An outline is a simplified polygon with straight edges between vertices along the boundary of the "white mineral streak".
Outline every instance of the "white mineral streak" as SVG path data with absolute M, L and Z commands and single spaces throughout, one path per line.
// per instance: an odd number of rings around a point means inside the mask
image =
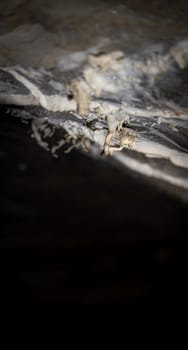
M 39 104 L 35 98 L 35 97 L 31 95 L 27 95 L 11 94 L 8 95 L 4 93 L 0 93 L 0 104 L 5 105 L 16 105 L 20 106 L 20 105 L 24 106 L 29 105 L 39 105 Z
M 60 96 L 59 94 L 49 95 L 43 94 L 36 85 L 23 76 L 29 75 L 31 78 L 35 71 L 30 72 L 21 68 L 5 68 L 10 73 L 28 89 L 41 106 L 50 111 L 73 111 L 78 110 L 79 97 L 85 95 L 88 100 L 83 103 L 89 107 L 82 109 L 85 110 L 96 111 L 104 115 L 118 111 L 119 107 L 112 104 L 114 103 L 89 100 L 89 96 L 99 97 L 102 91 L 108 92 L 117 95 L 123 90 L 125 94 L 130 95 L 132 99 L 135 90 L 143 89 L 139 86 L 141 73 L 147 74 L 147 76 L 154 76 L 169 69 L 174 59 L 180 65 L 184 67 L 188 64 L 188 41 L 183 41 L 176 45 L 165 55 L 154 55 L 144 62 L 140 61 L 136 58 L 128 58 L 121 52 L 117 51 L 97 56 L 89 54 L 88 58 L 88 62 L 83 69 L 83 74 L 84 80 L 79 78 L 80 89 L 76 93 L 77 100 L 68 100 L 67 96 Z M 175 118 L 188 120 L 188 112 L 181 110 L 175 111 L 171 108 L 158 108 L 151 107 L 139 108 L 132 105 L 132 101 L 124 103 L 123 107 L 127 114 L 140 117 L 149 118 L 156 116 L 163 118 Z M 109 69 L 114 72 L 114 76 L 109 75 L 105 72 Z M 88 89 L 88 93 L 84 95 L 82 91 Z M 77 83 L 74 78 L 74 86 Z M 70 81 L 69 85 L 73 84 Z
M 166 118 L 176 118 L 181 119 L 188 120 L 188 113 L 178 113 L 178 115 L 172 110 L 154 109 L 143 109 L 134 107 L 126 106 L 126 112 L 131 115 L 137 116 L 142 118 L 143 117 L 147 117 L 149 118 L 157 116 L 157 117 Z
M 136 107 L 131 106 L 126 103 L 127 104 L 122 104 L 121 108 L 129 115 L 130 115 L 141 118 L 148 118 L 155 117 L 167 119 L 171 119 L 175 118 L 182 119 L 188 121 L 188 110 L 186 113 L 182 112 L 182 111 L 177 114 L 177 113 L 170 109 L 158 109 L 154 108 L 148 109 L 144 109 Z M 90 110 L 93 111 L 97 110 L 98 111 L 102 114 L 115 113 L 119 111 L 121 107 L 112 103 L 108 102 L 91 101 L 90 106 Z
M 159 180 L 163 180 L 175 186 L 181 187 L 187 190 L 188 188 L 188 180 L 184 178 L 178 177 L 168 174 L 161 170 L 154 168 L 149 164 L 147 163 L 143 163 L 140 161 L 136 159 L 134 159 L 127 155 L 125 155 L 125 153 L 118 152 L 114 155 L 115 159 L 116 159 L 124 165 L 132 170 L 140 173 L 147 176 L 159 179 Z
M 148 157 L 155 158 L 160 158 L 167 159 L 172 162 L 176 166 L 188 169 L 188 154 L 183 152 L 172 149 L 168 147 L 155 142 L 143 139 L 137 136 L 131 145 L 131 149 L 140 153 L 142 153 Z M 100 129 L 93 131 L 88 128 L 84 126 L 79 126 L 79 123 L 66 120 L 63 124 L 65 129 L 72 138 L 79 138 L 80 136 L 85 137 L 96 144 L 102 149 L 104 148 L 105 141 L 107 134 L 107 130 L 103 129 Z M 115 139 L 116 141 L 120 137 L 118 131 Z M 112 139 L 112 146 L 111 144 L 112 151 L 115 145 Z
M 153 141 L 146 140 L 142 139 L 144 140 L 136 140 L 131 148 L 136 151 L 144 154 L 148 157 L 157 158 L 161 158 L 170 160 L 174 165 L 185 168 L 188 168 L 188 154 L 185 153 L 180 151 L 177 151 Z
M 67 96 L 58 94 L 48 95 L 42 92 L 36 84 L 29 79 L 35 76 L 35 70 L 26 71 L 22 68 L 17 67 L 3 68 L 29 90 L 30 95 L 25 96 L 0 94 L 0 103 L 9 104 L 38 104 L 50 112 L 62 112 L 66 111 L 73 112 L 78 117 L 78 121 L 66 120 L 57 121 L 52 117 L 48 120 L 50 124 L 64 128 L 75 146 L 85 144 L 88 139 L 109 155 L 118 149 L 129 148 L 148 157 L 166 159 L 179 168 L 188 169 L 188 153 L 178 150 L 175 144 L 171 148 L 156 141 L 151 141 L 130 128 L 126 129 L 122 123 L 129 124 L 129 118 L 134 117 L 139 119 L 157 117 L 159 125 L 161 120 L 168 120 L 169 127 L 177 129 L 178 123 L 187 123 L 188 113 L 186 109 L 172 104 L 168 101 L 164 101 L 163 107 L 156 108 L 157 101 L 150 95 L 157 75 L 167 72 L 175 62 L 180 70 L 188 66 L 188 41 L 184 40 L 178 43 L 165 54 L 150 54 L 149 58 L 140 60 L 138 56 L 127 57 L 124 53 L 117 51 L 99 55 L 87 54 L 87 61 L 85 53 L 79 52 L 63 58 L 59 62 L 59 67 L 63 70 L 77 67 L 84 62 L 80 76 L 66 83 L 74 97 L 70 100 Z M 176 177 L 154 168 L 148 163 L 144 163 L 129 156 L 124 153 L 116 152 L 113 156 L 123 164 L 134 170 L 146 175 L 167 181 L 174 185 L 188 189 L 188 180 L 180 176 Z M 47 143 L 42 140 L 37 124 L 32 123 L 33 132 L 38 142 L 43 148 L 47 149 Z M 136 92 L 150 99 L 152 105 L 144 105 L 144 98 L 140 107 L 134 103 L 137 99 Z M 62 86 L 60 81 L 54 81 L 51 75 L 50 84 L 59 94 Z M 92 129 L 87 122 L 91 114 L 98 123 L 98 127 Z M 148 91 L 143 91 L 142 81 L 143 74 L 147 76 L 149 85 Z M 65 142 L 61 140 L 52 150 L 54 154 Z M 104 94 L 117 98 L 117 102 L 104 97 Z
M 61 111 L 59 112 L 65 111 L 76 110 L 76 102 L 73 100 L 70 101 L 66 96 L 55 95 L 47 96 L 49 95 L 44 95 L 36 85 L 22 75 L 17 72 L 13 69 L 9 68 L 4 69 L 4 70 L 11 74 L 21 83 L 29 90 L 38 103 L 40 105 L 44 108 L 50 111 L 56 112 L 57 111 Z

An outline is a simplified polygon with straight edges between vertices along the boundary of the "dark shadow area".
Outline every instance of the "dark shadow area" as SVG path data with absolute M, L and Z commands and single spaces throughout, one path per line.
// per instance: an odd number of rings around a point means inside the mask
M 99 311 L 104 310 L 132 307 L 136 305 L 177 305 L 183 302 L 183 292 L 185 285 L 184 272 L 186 260 L 184 249 L 187 220 L 187 206 L 162 192 L 138 176 L 134 175 L 103 159 L 99 160 L 93 159 L 76 151 L 66 155 L 62 153 L 59 159 L 53 159 L 50 154 L 40 148 L 30 136 L 28 128 L 17 119 L 1 115 L 0 125 L 1 199 L 0 215 L 1 219 L 0 254 L 1 278 L 1 308 L 11 311 L 18 308 L 24 311 L 62 311 L 70 307 L 75 311 L 88 307 Z

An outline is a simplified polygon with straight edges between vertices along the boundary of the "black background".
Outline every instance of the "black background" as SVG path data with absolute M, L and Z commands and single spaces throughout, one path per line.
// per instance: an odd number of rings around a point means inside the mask
M 167 194 L 143 178 L 117 166 L 107 159 L 97 160 L 75 151 L 66 156 L 62 151 L 59 159 L 52 158 L 50 154 L 40 148 L 30 136 L 30 129 L 17 119 L 1 113 L 0 128 L 1 198 L 0 218 L 1 222 L 0 247 L 1 293 L 1 310 L 43 311 L 59 311 L 68 307 L 74 310 L 81 308 L 92 308 L 99 310 L 106 308 L 129 307 L 133 305 L 177 305 L 182 304 L 185 287 L 185 269 L 186 263 L 185 240 L 187 221 L 187 205 Z

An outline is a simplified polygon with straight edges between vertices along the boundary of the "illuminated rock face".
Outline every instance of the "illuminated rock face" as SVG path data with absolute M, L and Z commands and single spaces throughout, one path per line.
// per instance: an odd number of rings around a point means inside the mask
M 14 115 L 30 123 L 33 134 L 39 145 L 56 156 L 59 148 L 69 141 L 68 151 L 75 147 L 93 153 L 110 155 L 134 171 L 165 181 L 178 188 L 188 190 L 188 65 L 187 15 L 183 12 L 184 2 L 180 2 L 175 11 L 169 7 L 162 9 L 157 5 L 152 5 L 146 2 L 146 6 L 138 7 L 137 3 L 127 1 L 126 5 L 103 1 L 84 2 L 70 1 L 66 4 L 57 1 L 1 1 L 0 10 L 2 17 L 0 28 L 0 101 L 6 113 Z M 62 137 L 53 140 L 55 130 L 62 130 Z M 180 19 L 178 12 L 185 15 Z

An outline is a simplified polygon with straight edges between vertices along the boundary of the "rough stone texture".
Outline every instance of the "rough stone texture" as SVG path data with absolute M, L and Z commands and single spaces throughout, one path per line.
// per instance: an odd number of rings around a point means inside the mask
M 5 309 L 9 306 L 15 308 L 18 300 L 23 307 L 36 310 L 46 308 L 52 310 L 71 305 L 115 304 L 136 301 L 156 302 L 170 303 L 175 297 L 178 287 L 183 288 L 181 273 L 185 261 L 182 249 L 187 218 L 188 178 L 188 111 L 187 93 L 188 45 L 188 9 L 186 1 L 100 1 L 37 1 L 14 1 L 0 1 L 0 79 L 1 147 L 0 151 L 1 173 L 1 222 L 3 228 L 0 241 L 1 266 L 7 266 L 2 273 L 2 292 L 6 300 Z M 110 155 L 114 148 L 124 148 Z M 72 149 L 69 155 L 63 152 Z
M 159 3 L 144 7 L 138 12 L 127 4 L 110 5 L 105 2 L 80 3 L 81 9 L 76 11 L 74 1 L 66 4 L 59 1 L 53 2 L 34 2 L 30 4 L 26 2 L 10 3 L 1 3 L 0 63 L 2 67 L 1 71 L 0 102 L 5 105 L 38 105 L 52 112 L 77 111 L 80 116 L 77 122 L 71 122 L 72 118 L 66 115 L 67 122 L 63 117 L 58 119 L 52 114 L 45 117 L 45 123 L 58 128 L 64 128 L 76 146 L 91 142 L 104 149 L 104 153 L 112 153 L 114 149 L 130 148 L 146 155 L 145 161 L 147 168 L 143 165 L 143 158 L 126 150 L 126 154 L 114 157 L 133 169 L 167 182 L 184 189 L 188 188 L 186 168 L 188 168 L 187 143 L 187 88 L 186 73 L 188 62 L 188 50 L 186 18 L 174 29 L 177 19 L 175 14 L 170 17 L 168 11 L 162 17 Z M 44 119 L 39 119 L 32 124 L 38 143 L 48 150 L 47 143 L 42 140 L 41 130 L 45 130 Z M 160 161 L 156 162 L 156 157 L 167 160 L 162 170 Z M 185 5 L 182 1 L 177 9 L 181 12 Z M 56 145 L 51 148 L 53 155 L 58 147 Z M 134 164 L 128 159 L 134 157 Z M 153 163 L 146 158 L 154 158 Z M 33 109 L 32 117 L 36 120 Z M 123 123 L 130 129 L 122 127 Z

